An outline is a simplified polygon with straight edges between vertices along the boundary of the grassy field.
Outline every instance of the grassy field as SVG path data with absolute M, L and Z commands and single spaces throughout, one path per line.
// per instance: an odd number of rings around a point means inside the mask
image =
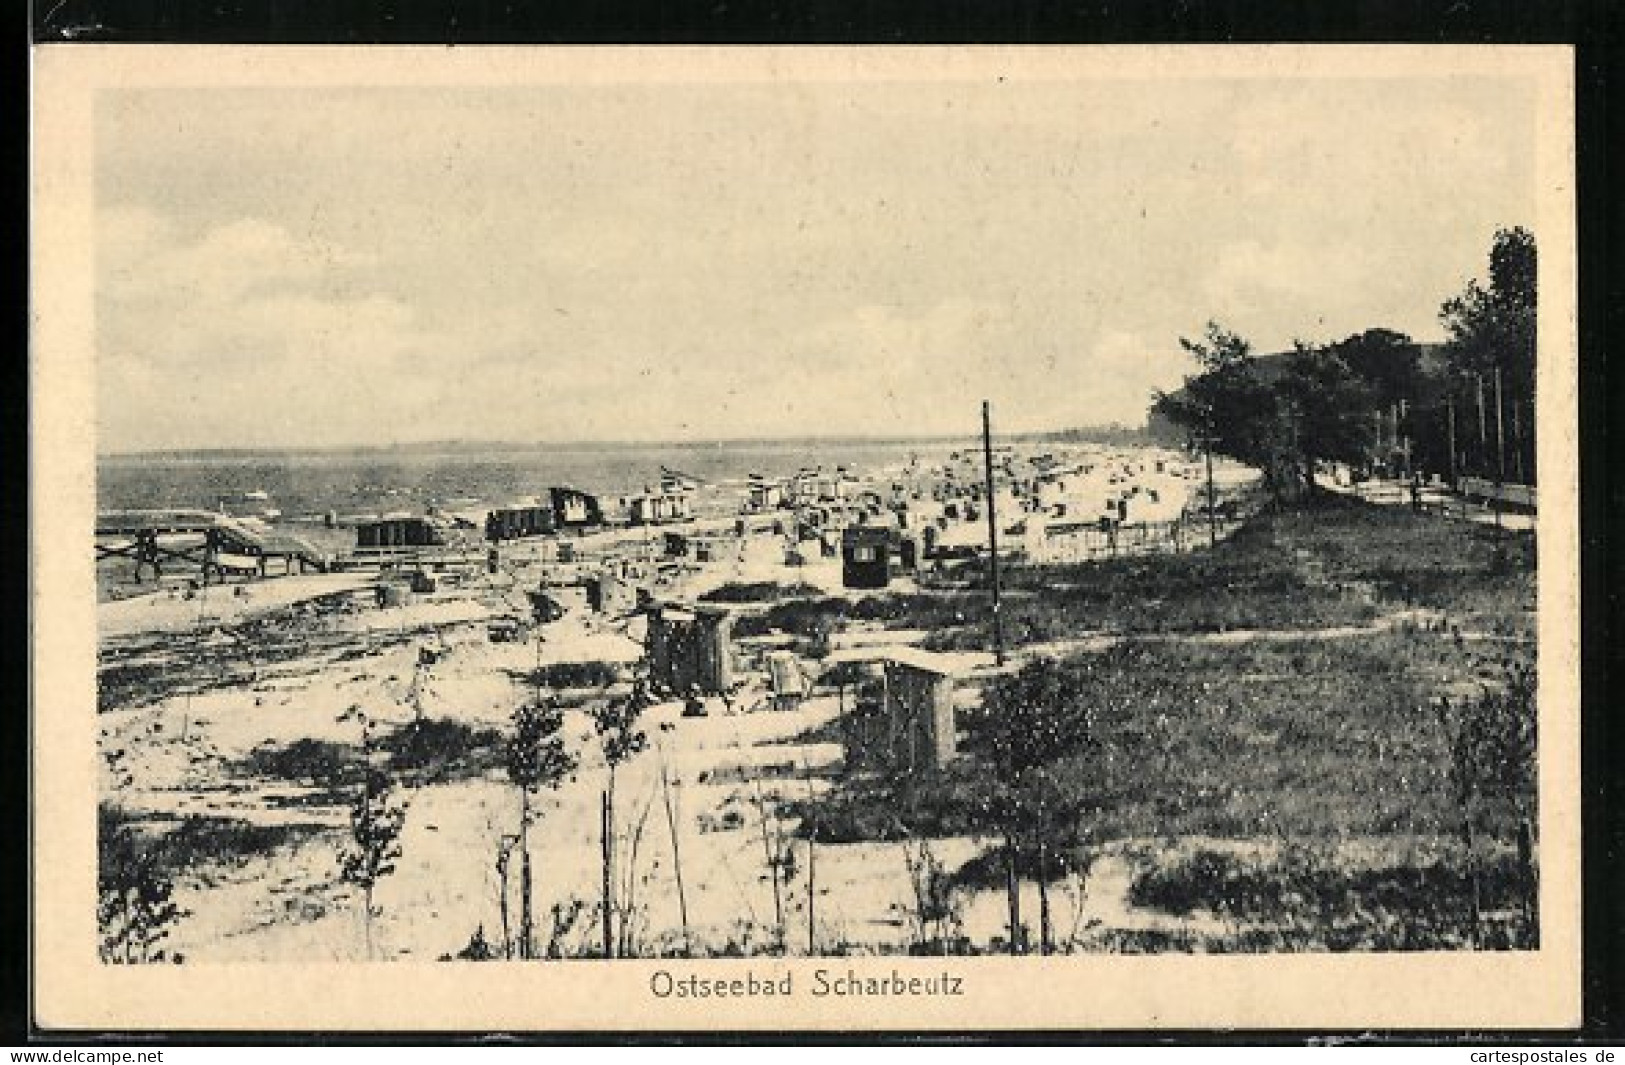
M 1501 656 L 1460 648 L 1434 634 L 1414 632 L 1348 639 L 1253 642 L 1232 645 L 1126 644 L 1072 659 L 1085 679 L 1073 696 L 1090 714 L 1092 749 L 1059 765 L 1062 772 L 1081 781 L 1089 808 L 1088 835 L 1097 840 L 1202 835 L 1230 837 L 1318 835 L 1344 839 L 1367 835 L 1427 836 L 1448 833 L 1455 822 L 1447 776 L 1448 739 L 1429 703 L 1440 691 L 1494 684 Z M 863 780 L 853 786 L 851 811 L 832 803 L 822 811 L 822 838 L 869 838 L 891 819 L 903 817 L 903 830 L 928 834 L 968 822 L 952 813 L 960 775 L 949 771 L 929 780 Z M 1509 800 L 1485 808 L 1481 828 L 1502 835 L 1510 830 L 1514 806 Z
M 1306 508 L 1261 513 L 1212 551 L 1130 557 L 1059 566 L 1007 566 L 1002 574 L 1004 639 L 1012 647 L 1069 639 L 1089 633 L 1146 634 L 1216 633 L 1245 629 L 1317 629 L 1364 624 L 1403 608 L 1440 612 L 1460 628 L 1506 635 L 1532 636 L 1534 600 L 1533 538 L 1331 495 Z M 939 650 L 987 650 L 992 646 L 991 612 L 984 579 L 973 563 L 960 573 L 971 586 L 918 593 L 844 598 L 779 598 L 763 612 L 739 618 L 735 632 L 747 636 L 777 631 L 812 637 L 851 621 L 933 630 L 926 646 Z
M 1223 919 L 1225 931 L 1161 942 L 1175 949 L 1412 949 L 1463 944 L 1470 867 L 1486 914 L 1516 908 L 1532 875 L 1513 857 L 1520 821 L 1533 815 L 1533 781 L 1512 772 L 1490 773 L 1468 806 L 1476 857 L 1470 864 L 1460 843 L 1464 810 L 1452 775 L 1453 727 L 1437 710 L 1441 696 L 1463 705 L 1504 690 L 1509 668 L 1533 663 L 1533 539 L 1339 499 L 1313 509 L 1262 514 L 1211 554 L 1124 559 L 1066 568 L 1013 569 L 1006 586 L 1030 594 L 1009 600 L 1016 645 L 1090 630 L 1124 634 L 1123 641 L 1098 652 L 1067 657 L 1069 700 L 1088 721 L 1090 743 L 1046 768 L 1071 791 L 1078 817 L 1048 829 L 1052 876 L 1083 868 L 1104 848 L 1126 848 L 1137 866 L 1134 904 L 1181 916 L 1200 913 Z M 805 812 L 802 831 L 829 840 L 944 836 L 975 831 L 991 768 L 972 755 L 932 777 L 855 776 Z M 976 623 L 937 633 L 938 646 L 984 647 L 985 631 Z M 1528 945 L 1533 929 L 1489 922 L 1485 945 Z M 1206 632 L 1271 629 L 1270 639 L 1203 637 Z M 1420 608 L 1385 627 L 1327 632 Z M 1154 949 L 1156 944 L 1123 942 L 1105 949 Z M 965 869 L 960 878 L 983 879 L 993 870 Z
M 1321 628 L 1364 623 L 1398 608 L 1423 608 L 1442 612 L 1464 627 L 1500 626 L 1531 635 L 1534 604 L 1533 537 L 1527 534 L 1498 534 L 1496 530 L 1329 495 L 1303 508 L 1262 512 L 1212 551 L 1122 558 L 1069 566 L 1007 566 L 1001 581 L 1008 594 L 1003 610 L 1006 641 L 1014 645 L 1062 639 L 1083 631 L 1134 633 L 1222 632 L 1237 629 Z M 961 607 L 971 623 L 940 634 L 934 642 L 939 648 L 981 648 L 992 644 L 987 609 L 968 602 Z

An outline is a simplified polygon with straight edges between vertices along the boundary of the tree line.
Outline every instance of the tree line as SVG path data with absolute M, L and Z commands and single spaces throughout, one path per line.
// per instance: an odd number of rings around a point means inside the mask
M 1154 430 L 1181 434 L 1185 443 L 1258 467 L 1278 499 L 1314 490 L 1316 471 L 1337 462 L 1363 472 L 1402 476 L 1478 477 L 1535 484 L 1536 245 L 1529 231 L 1515 227 L 1496 231 L 1489 253 L 1487 280 L 1471 279 L 1462 291 L 1442 302 L 1439 315 L 1446 337 L 1444 344 L 1424 347 L 1405 334 L 1376 327 L 1329 344 L 1295 340 L 1292 352 L 1260 357 L 1247 339 L 1213 321 L 1200 338 L 1179 340 L 1199 365 L 1180 390 L 1156 395 L 1148 418 Z

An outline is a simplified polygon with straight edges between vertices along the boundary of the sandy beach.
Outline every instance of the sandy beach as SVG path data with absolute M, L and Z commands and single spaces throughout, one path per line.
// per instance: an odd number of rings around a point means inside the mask
M 301 575 L 220 585 L 175 584 L 101 603 L 103 795 L 127 821 L 152 831 L 207 825 L 174 891 L 184 912 L 166 946 L 191 961 L 285 961 L 363 957 L 367 949 L 356 888 L 340 876 L 357 774 L 366 763 L 360 714 L 378 735 L 405 735 L 416 720 L 454 729 L 470 745 L 451 772 L 403 776 L 404 817 L 397 868 L 376 887 L 373 951 L 381 956 L 431 959 L 457 955 L 473 942 L 508 943 L 517 917 L 513 875 L 508 876 L 509 929 L 504 935 L 502 854 L 518 831 L 519 795 L 501 765 L 501 743 L 515 709 L 533 695 L 531 672 L 565 664 L 599 666 L 605 687 L 552 692 L 568 707 L 563 737 L 579 765 L 561 788 L 542 792 L 531 836 L 539 952 L 574 957 L 597 950 L 601 868 L 600 798 L 609 777 L 588 710 L 597 701 L 625 691 L 646 646 L 642 614 L 593 612 L 575 578 L 617 557 L 658 557 L 662 529 L 604 529 L 570 537 L 578 564 L 560 565 L 552 541 L 505 543 L 497 572 L 468 570 L 432 591 L 385 605 L 378 589 L 400 578 L 371 570 Z M 909 950 L 921 845 L 904 841 L 823 842 L 797 836 L 796 804 L 817 800 L 844 771 L 838 720 L 850 701 L 846 692 L 820 688 L 787 708 L 773 709 L 762 652 L 784 640 L 741 641 L 737 691 L 730 698 L 706 697 L 704 717 L 685 716 L 683 699 L 660 701 L 641 716 L 649 747 L 616 770 L 617 893 L 627 908 L 624 949 L 634 953 L 889 953 Z M 780 587 L 804 596 L 859 597 L 843 580 L 842 561 L 812 546 L 794 554 L 770 528 L 772 514 L 744 520 L 717 516 L 688 521 L 679 531 L 714 544 L 702 562 L 665 568 L 653 589 L 662 600 L 694 602 L 729 586 Z M 1106 853 L 1090 883 L 1052 891 L 1056 922 L 1069 928 L 1156 926 L 1169 918 L 1128 908 L 1129 865 Z M 991 889 L 965 893 L 957 916 L 972 941 L 994 942 L 1005 928 L 1004 893 Z M 491 624 L 527 613 L 526 592 L 541 583 L 564 613 L 523 640 L 496 642 Z M 827 665 L 866 656 L 863 646 L 917 646 L 931 630 L 861 628 L 834 639 Z M 996 841 L 952 835 L 924 843 L 933 861 L 951 871 L 989 852 Z M 892 484 L 919 472 L 897 467 L 872 472 L 862 484 Z M 890 580 L 885 596 L 917 593 L 911 573 Z M 684 891 L 677 892 L 674 842 L 681 853 Z M 985 526 L 958 514 L 971 534 Z

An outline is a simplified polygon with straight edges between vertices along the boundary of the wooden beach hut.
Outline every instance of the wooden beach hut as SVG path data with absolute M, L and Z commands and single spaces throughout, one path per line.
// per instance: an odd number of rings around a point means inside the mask
M 718 695 L 728 690 L 735 679 L 731 640 L 733 617 L 726 609 L 707 605 L 681 606 L 668 603 L 655 603 L 647 606 L 646 650 L 650 666 L 651 679 L 659 689 L 682 696 L 696 690 L 701 695 Z
M 940 767 L 957 756 L 956 687 L 966 667 L 958 658 L 906 646 L 847 659 L 860 665 L 870 678 L 861 685 L 856 707 L 848 714 L 842 730 L 848 766 L 874 765 L 910 771 L 925 771 Z
M 885 588 L 889 582 L 892 532 L 883 527 L 855 525 L 846 528 L 842 535 L 842 584 L 848 588 Z

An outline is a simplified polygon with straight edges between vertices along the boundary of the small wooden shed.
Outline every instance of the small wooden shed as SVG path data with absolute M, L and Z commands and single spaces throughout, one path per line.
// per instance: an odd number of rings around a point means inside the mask
M 856 525 L 847 527 L 842 533 L 842 584 L 848 588 L 883 588 L 887 586 L 890 574 L 891 532 L 888 528 Z
M 680 696 L 696 690 L 703 695 L 720 695 L 732 686 L 735 677 L 731 641 L 733 616 L 727 609 L 708 605 L 691 606 L 652 602 L 647 607 L 646 647 L 652 680 L 658 688 Z
M 891 769 L 922 771 L 940 767 L 957 755 L 957 724 L 955 702 L 957 679 L 966 669 L 957 657 L 906 647 L 890 649 L 855 661 L 872 662 L 874 680 L 849 714 L 843 730 L 848 766 L 879 764 Z

